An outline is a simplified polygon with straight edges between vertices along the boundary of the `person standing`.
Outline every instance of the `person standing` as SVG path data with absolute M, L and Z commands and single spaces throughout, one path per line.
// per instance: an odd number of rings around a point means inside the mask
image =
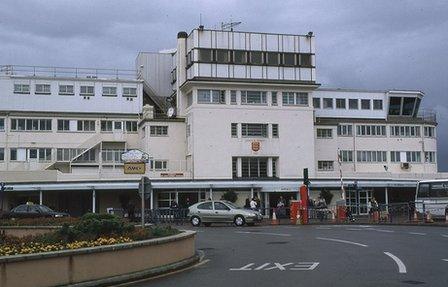
M 255 199 L 256 198 L 252 198 L 252 200 L 250 202 L 250 208 L 255 211 L 257 210 L 257 203 Z

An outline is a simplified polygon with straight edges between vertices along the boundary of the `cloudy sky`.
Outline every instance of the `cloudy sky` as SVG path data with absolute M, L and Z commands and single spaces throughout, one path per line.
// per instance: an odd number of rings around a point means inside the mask
M 174 47 L 177 31 L 189 31 L 198 25 L 201 13 L 203 24 L 208 28 L 218 28 L 223 21 L 243 21 L 238 30 L 303 34 L 313 30 L 316 36 L 317 70 L 318 80 L 323 86 L 334 87 L 377 89 L 416 89 L 425 91 L 424 108 L 435 109 L 438 115 L 439 170 L 448 171 L 448 150 L 444 145 L 448 140 L 448 99 L 446 95 L 448 88 L 448 1 L 415 0 L 409 1 L 392 0 L 289 1 L 230 1 L 144 1 L 54 0 L 40 1 L 0 0 L 0 64 L 45 65 L 116 68 L 133 68 L 135 57 L 139 51 L 156 51 Z

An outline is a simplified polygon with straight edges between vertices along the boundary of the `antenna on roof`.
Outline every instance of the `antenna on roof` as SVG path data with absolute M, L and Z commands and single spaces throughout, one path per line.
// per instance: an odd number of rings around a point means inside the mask
M 243 22 L 233 22 L 231 21 L 226 23 L 222 22 L 221 25 L 221 30 L 226 31 L 233 31 L 233 28 L 241 24 Z
M 202 24 L 202 13 L 200 13 L 199 18 L 199 30 L 203 30 L 204 28 L 204 26 Z

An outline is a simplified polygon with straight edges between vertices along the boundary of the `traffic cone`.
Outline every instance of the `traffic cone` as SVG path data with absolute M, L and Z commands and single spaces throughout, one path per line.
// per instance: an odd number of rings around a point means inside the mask
M 426 222 L 429 223 L 433 223 L 434 221 L 433 222 L 432 217 L 430 211 L 427 211 L 426 218 Z
M 333 224 L 336 220 L 336 219 L 335 212 L 336 214 L 335 210 L 331 210 L 331 217 Z
M 414 214 L 413 218 L 414 222 L 418 222 L 418 215 L 416 210 L 414 210 Z
M 273 210 L 272 220 L 271 221 L 271 225 L 278 225 L 279 223 L 279 222 L 276 215 L 275 210 Z

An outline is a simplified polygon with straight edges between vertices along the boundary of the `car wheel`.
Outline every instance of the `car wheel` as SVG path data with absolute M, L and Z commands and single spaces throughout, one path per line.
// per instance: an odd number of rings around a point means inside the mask
M 245 224 L 245 220 L 243 216 L 239 215 L 235 217 L 234 220 L 234 224 L 237 226 L 243 226 Z
M 192 225 L 192 226 L 196 227 L 200 226 L 201 222 L 200 218 L 196 216 L 192 216 L 194 217 L 191 217 L 190 221 Z

